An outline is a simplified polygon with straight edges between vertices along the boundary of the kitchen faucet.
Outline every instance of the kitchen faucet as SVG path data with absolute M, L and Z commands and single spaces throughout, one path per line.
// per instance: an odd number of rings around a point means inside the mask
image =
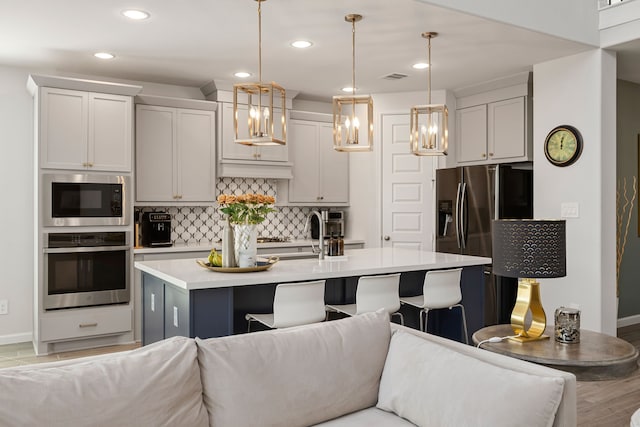
M 324 242 L 324 231 L 325 223 L 322 214 L 316 210 L 312 210 L 308 215 L 306 221 L 304 229 L 304 234 L 306 235 L 312 216 L 314 215 L 317 217 L 319 225 L 318 238 L 319 236 L 319 260 L 323 260 L 324 258 L 325 247 Z M 312 250 L 315 252 L 313 243 L 313 239 L 311 242 Z

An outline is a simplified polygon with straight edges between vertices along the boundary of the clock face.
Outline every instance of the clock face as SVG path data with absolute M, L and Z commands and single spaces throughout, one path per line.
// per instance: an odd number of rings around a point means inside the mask
M 570 126 L 558 126 L 551 131 L 546 138 L 544 148 L 547 159 L 553 164 L 559 166 L 566 166 L 575 162 L 581 153 L 582 147 L 582 139 L 579 132 L 574 128 Z

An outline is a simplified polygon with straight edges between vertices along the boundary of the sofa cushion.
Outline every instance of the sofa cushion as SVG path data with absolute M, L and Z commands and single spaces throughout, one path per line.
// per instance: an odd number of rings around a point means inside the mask
M 0 424 L 6 426 L 120 426 L 126 425 L 155 426 L 208 426 L 208 417 L 202 401 L 202 389 L 197 361 L 197 351 L 194 341 L 183 337 L 177 337 L 135 350 L 87 360 L 78 359 L 76 363 L 34 365 L 0 370 L 0 388 L 2 395 L 0 402 Z
M 397 414 L 420 426 L 474 426 L 509 427 L 520 426 L 533 427 L 552 426 L 556 412 L 563 394 L 564 379 L 537 376 L 505 369 L 457 352 L 438 344 L 401 331 L 394 331 L 382 376 L 377 407 Z
M 386 312 L 366 314 L 345 319 L 304 326 L 197 341 L 205 404 L 209 413 L 211 425 L 216 427 L 239 426 L 307 426 L 375 405 L 377 400 L 380 377 L 387 353 L 390 336 L 389 318 Z
M 358 427 L 373 426 L 396 427 L 411 427 L 416 425 L 398 416 L 391 412 L 384 411 L 375 407 L 370 407 L 344 416 L 315 425 L 314 427 Z

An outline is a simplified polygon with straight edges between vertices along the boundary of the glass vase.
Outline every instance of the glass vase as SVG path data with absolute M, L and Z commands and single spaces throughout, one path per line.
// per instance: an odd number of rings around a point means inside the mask
M 230 222 L 228 217 L 225 222 L 223 227 L 222 240 L 222 267 L 229 268 L 237 267 L 235 254 L 234 235 L 233 226 Z
M 235 224 L 233 227 L 234 235 L 235 255 L 237 266 L 241 268 L 250 267 L 255 267 L 257 264 L 257 228 L 255 224 Z

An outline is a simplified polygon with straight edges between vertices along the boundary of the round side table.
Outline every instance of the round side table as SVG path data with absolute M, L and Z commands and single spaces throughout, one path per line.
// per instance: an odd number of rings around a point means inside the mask
M 552 327 L 548 327 L 544 333 L 551 338 L 530 342 L 522 343 L 506 339 L 497 343 L 482 343 L 481 348 L 497 353 L 570 372 L 575 374 L 578 380 L 586 381 L 616 379 L 626 377 L 638 368 L 638 351 L 634 346 L 619 338 L 592 331 L 581 329 L 580 334 L 580 342 L 568 344 L 556 342 L 554 338 L 554 331 Z M 485 327 L 475 332 L 472 337 L 474 343 L 477 344 L 492 337 L 504 337 L 513 335 L 513 331 L 510 325 L 503 324 Z

